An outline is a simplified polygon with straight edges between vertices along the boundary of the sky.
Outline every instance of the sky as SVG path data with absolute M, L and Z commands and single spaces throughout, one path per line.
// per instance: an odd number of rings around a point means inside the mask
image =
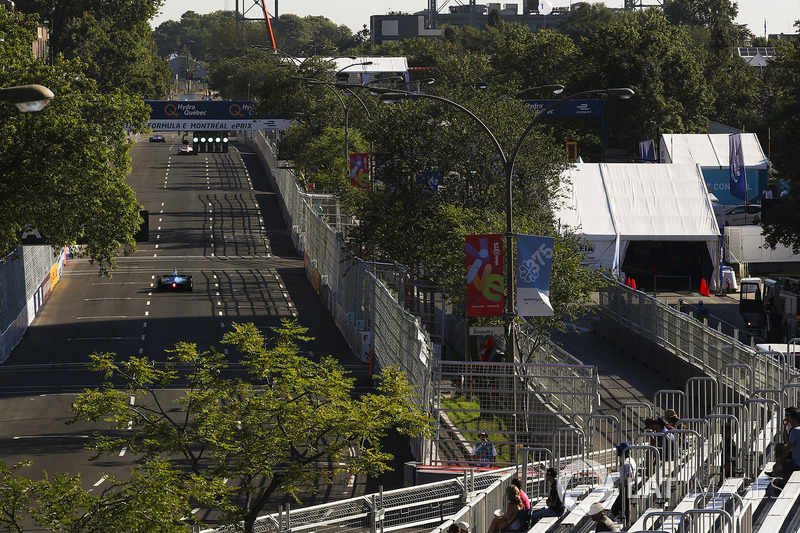
M 278 15 L 290 13 L 303 17 L 309 15 L 324 16 L 337 24 L 348 26 L 353 32 L 360 30 L 365 24 L 368 28 L 370 15 L 383 15 L 393 11 L 412 13 L 428 9 L 428 0 L 265 0 L 270 16 L 274 15 L 276 1 L 278 2 Z M 800 0 L 739 0 L 739 15 L 737 22 L 748 26 L 753 34 L 763 37 L 765 18 L 768 33 L 794 33 L 793 21 L 800 20 Z M 190 3 L 183 0 L 165 0 L 161 15 L 152 21 L 154 27 L 167 20 L 180 20 L 181 15 L 189 10 L 204 14 L 219 10 L 235 10 L 237 5 L 237 0 L 194 0 Z M 262 9 L 254 4 L 254 0 L 238 0 L 239 10 L 247 9 L 248 16 L 256 17 Z M 447 10 L 451 5 L 468 4 L 468 0 L 436 0 L 440 10 Z M 624 6 L 624 0 L 606 0 L 605 5 L 611 8 L 620 8 Z M 555 7 L 567 7 L 572 3 L 568 0 L 550 0 Z M 513 0 L 509 2 L 499 0 L 499 3 L 516 3 L 522 7 L 522 0 Z M 487 4 L 487 0 L 478 0 L 477 4 Z M 656 3 L 650 0 L 645 3 Z

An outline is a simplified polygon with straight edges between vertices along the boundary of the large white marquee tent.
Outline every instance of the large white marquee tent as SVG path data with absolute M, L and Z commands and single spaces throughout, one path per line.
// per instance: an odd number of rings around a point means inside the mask
M 716 280 L 719 274 L 720 252 L 720 232 L 707 191 L 705 181 L 698 165 L 678 164 L 653 164 L 601 163 L 597 164 L 577 164 L 566 171 L 563 204 L 555 213 L 562 227 L 567 226 L 585 237 L 589 243 L 587 261 L 592 265 L 619 273 L 630 243 L 636 241 L 667 241 L 704 242 L 714 269 L 711 279 Z

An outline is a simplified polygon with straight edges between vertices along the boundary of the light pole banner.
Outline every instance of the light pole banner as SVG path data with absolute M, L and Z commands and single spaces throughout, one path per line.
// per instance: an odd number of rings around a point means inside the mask
M 503 249 L 502 234 L 485 234 L 483 235 L 466 235 L 467 299 L 467 316 L 504 316 Z
M 517 315 L 522 316 L 553 316 L 554 312 L 549 298 L 554 239 L 550 237 L 523 235 L 517 235 Z
M 349 165 L 351 186 L 365 190 L 369 188 L 369 154 L 363 153 L 349 153 Z

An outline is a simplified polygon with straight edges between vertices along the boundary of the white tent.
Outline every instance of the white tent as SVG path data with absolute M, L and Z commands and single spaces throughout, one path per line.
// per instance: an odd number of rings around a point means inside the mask
M 698 164 L 703 169 L 729 169 L 729 134 L 662 134 L 659 149 L 661 163 Z M 742 133 L 741 137 L 743 154 L 745 167 L 756 169 L 768 169 L 768 161 L 755 133 Z
M 705 242 L 714 271 L 712 280 L 716 280 L 719 274 L 720 250 L 720 232 L 699 166 L 674 164 L 669 165 L 614 163 L 577 164 L 565 172 L 564 202 L 555 215 L 562 226 L 566 226 L 583 235 L 591 243 L 587 252 L 587 260 L 593 265 L 619 273 L 629 244 L 633 241 L 666 241 Z

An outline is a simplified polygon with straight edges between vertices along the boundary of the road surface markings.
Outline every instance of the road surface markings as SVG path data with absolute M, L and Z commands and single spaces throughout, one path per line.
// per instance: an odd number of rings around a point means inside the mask
M 107 476 L 103 476 L 95 483 L 94 483 L 93 487 L 97 487 L 103 483 L 107 478 Z
M 13 437 L 13 440 L 22 440 L 44 438 L 46 439 L 51 438 L 89 438 L 89 435 L 77 435 L 62 434 L 58 435 L 29 435 L 17 436 Z
M 125 446 L 123 446 L 118 455 L 120 457 L 124 456 L 128 448 L 127 445 Z
M 95 319 L 93 320 L 102 319 L 111 319 L 124 318 L 128 318 L 128 316 L 126 315 L 109 315 L 107 316 L 92 316 L 76 317 L 76 320 L 88 320 Z

